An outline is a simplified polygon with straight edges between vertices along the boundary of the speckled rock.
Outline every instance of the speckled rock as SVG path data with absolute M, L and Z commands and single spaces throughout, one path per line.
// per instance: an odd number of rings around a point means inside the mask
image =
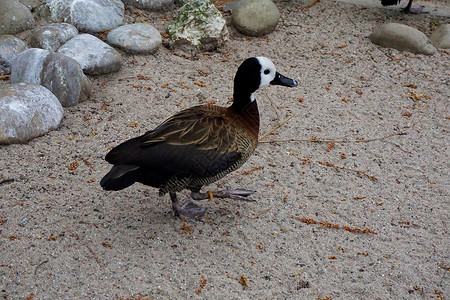
M 127 5 L 131 5 L 142 9 L 154 11 L 168 10 L 172 8 L 175 1 L 171 0 L 121 0 Z
M 48 0 L 47 5 L 50 11 L 52 21 L 72 23 L 78 30 L 85 32 L 99 32 L 99 31 L 112 29 L 122 24 L 124 16 L 124 5 L 122 1 L 118 0 Z
M 157 51 L 161 45 L 162 42 L 161 35 L 152 25 L 148 24 L 138 23 L 121 26 L 115 29 L 108 33 L 107 38 L 109 44 L 118 47 L 127 52 L 134 53 L 153 53 Z
M 232 24 L 237 30 L 243 34 L 253 36 L 262 36 L 273 32 L 277 25 L 279 19 L 281 15 L 278 9 L 271 0 L 242 0 L 232 11 Z
M 31 139 L 42 135 L 58 127 L 63 117 L 63 108 L 55 95 L 43 86 L 29 83 L 15 84 L 0 86 L 0 144 L 23 143 Z
M 58 52 L 74 59 L 80 64 L 85 73 L 90 74 L 105 74 L 115 72 L 121 69 L 122 58 L 119 52 L 99 39 L 89 34 L 81 34 L 76 36 L 59 48 Z
M 73 25 L 66 23 L 53 23 L 51 24 L 45 25 L 34 30 L 33 29 L 31 40 L 31 46 L 44 49 L 55 52 L 60 46 L 78 34 L 78 30 Z
M 0 11 L 0 35 L 9 34 L 13 34 L 18 33 L 33 27 L 34 25 L 34 19 L 29 9 L 24 5 L 17 0 L 1 0 Z
M 450 24 L 444 24 L 440 26 L 432 33 L 432 34 L 430 38 L 431 41 L 436 48 L 446 49 L 450 49 Z
M 213 50 L 223 45 L 228 38 L 228 31 L 226 25 L 226 21 L 216 7 L 207 0 L 188 0 L 177 12 L 173 19 L 171 20 L 167 30 L 173 45 L 189 51 L 194 50 Z
M 13 36 L 9 35 L 0 36 L 0 76 L 7 74 L 10 74 L 11 70 L 11 65 L 17 55 L 28 48 L 24 42 L 17 38 Z
M 402 51 L 406 51 L 417 54 L 433 55 L 436 51 L 435 47 L 431 43 L 425 34 L 416 29 L 406 25 L 395 23 L 389 23 L 383 25 L 368 36 L 371 42 L 377 45 L 384 47 L 393 48 Z
M 25 82 L 38 84 L 42 85 L 51 91 L 56 96 L 63 106 L 73 106 L 88 98 L 90 91 L 90 81 L 84 74 L 78 62 L 71 58 L 61 54 L 35 48 L 21 52 L 16 58 L 12 67 L 11 74 L 11 82 L 16 83 Z

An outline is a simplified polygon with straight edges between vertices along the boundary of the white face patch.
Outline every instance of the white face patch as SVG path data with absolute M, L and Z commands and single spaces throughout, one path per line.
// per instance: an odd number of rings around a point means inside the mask
M 276 70 L 276 69 L 272 61 L 265 57 L 256 57 L 258 61 L 261 66 L 260 79 L 261 77 L 259 89 L 260 88 L 269 85 L 271 81 L 275 78 Z

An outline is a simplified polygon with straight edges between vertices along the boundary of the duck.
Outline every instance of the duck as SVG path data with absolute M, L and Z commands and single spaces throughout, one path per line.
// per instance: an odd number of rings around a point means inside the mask
M 254 152 L 257 146 L 260 123 L 259 113 L 255 93 L 260 88 L 271 85 L 277 85 L 296 88 L 298 82 L 279 73 L 270 59 L 261 56 L 248 58 L 238 67 L 234 80 L 233 103 L 227 107 L 210 104 L 195 106 L 180 111 L 167 119 L 154 129 L 140 136 L 132 138 L 116 146 L 105 156 L 105 160 L 113 165 L 110 171 L 101 179 L 100 184 L 103 189 L 109 191 L 116 191 L 124 189 L 138 182 L 151 187 L 159 189 L 159 196 L 169 193 L 174 215 L 184 219 L 200 219 L 207 210 L 189 200 L 184 203 L 178 199 L 177 193 L 188 189 L 191 193 L 191 199 L 195 201 L 216 198 L 226 198 L 245 201 L 255 201 L 250 197 L 255 191 L 241 188 L 237 189 L 201 192 L 202 187 L 215 182 L 241 167 Z
M 404 13 L 408 13 L 417 14 L 422 12 L 423 11 L 423 7 L 413 8 L 411 7 L 412 5 L 413 0 L 409 0 L 409 1 L 406 7 L 402 10 Z M 400 0 L 381 0 L 381 4 L 384 6 L 390 6 L 399 4 L 402 1 Z

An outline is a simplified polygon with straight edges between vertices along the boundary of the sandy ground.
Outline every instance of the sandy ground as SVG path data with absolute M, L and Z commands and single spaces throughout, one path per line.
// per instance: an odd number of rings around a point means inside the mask
M 430 35 L 430 24 L 449 23 L 449 18 L 435 14 L 405 15 L 398 12 L 398 6 L 390 9 L 324 1 L 304 10 L 305 2 L 277 1 L 283 16 L 275 32 L 264 38 L 246 38 L 230 27 L 230 40 L 221 51 L 188 59 L 162 47 L 155 55 L 125 55 L 121 72 L 91 78 L 94 87 L 90 99 L 66 111 L 60 128 L 27 144 L 0 146 L 0 299 L 133 299 L 137 298 L 170 299 L 440 299 L 450 298 L 449 185 L 449 51 L 439 50 L 431 57 L 380 48 L 371 44 L 367 37 L 378 25 L 391 21 L 411 25 Z M 257 190 L 255 203 L 215 200 L 201 202 L 209 210 L 202 222 L 184 223 L 172 215 L 169 197 L 158 197 L 157 190 L 138 184 L 120 192 L 105 192 L 98 183 L 110 167 L 103 159 L 108 149 L 155 126 L 180 109 L 209 101 L 226 106 L 232 94 L 232 80 L 239 64 L 247 57 L 262 55 L 271 58 L 280 72 L 298 80 L 302 86 L 292 89 L 273 86 L 257 93 L 262 122 L 262 135 L 290 116 L 295 116 L 263 141 L 277 140 L 277 143 L 261 143 L 253 157 L 239 170 L 219 182 L 221 188 L 243 187 Z M 148 20 L 162 32 L 171 14 L 143 13 L 141 17 L 128 10 L 127 19 Z M 421 3 L 438 6 L 441 12 L 450 8 L 443 0 Z M 336 141 L 319 143 L 279 141 L 287 139 Z M 214 183 L 208 189 L 218 189 Z

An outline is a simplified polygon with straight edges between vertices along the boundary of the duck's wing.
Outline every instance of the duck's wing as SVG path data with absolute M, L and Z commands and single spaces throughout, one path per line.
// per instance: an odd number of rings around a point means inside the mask
M 139 137 L 126 141 L 109 152 L 106 157 L 107 161 L 113 164 L 130 165 L 141 167 L 163 173 L 169 176 L 189 176 L 196 177 L 213 176 L 225 171 L 238 162 L 243 155 L 239 150 L 239 144 L 242 138 L 231 120 L 220 107 L 198 106 L 180 112 L 165 121 L 155 129 Z

